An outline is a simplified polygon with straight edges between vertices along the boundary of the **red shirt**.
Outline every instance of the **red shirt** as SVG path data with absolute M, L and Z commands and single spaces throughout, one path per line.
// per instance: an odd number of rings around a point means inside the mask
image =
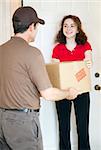
M 83 60 L 85 57 L 85 51 L 90 50 L 92 50 L 91 45 L 87 42 L 83 45 L 76 45 L 76 46 L 72 51 L 68 50 L 65 44 L 58 44 L 54 47 L 53 51 L 52 58 L 55 58 L 60 60 L 60 62 L 67 61 L 76 61 Z

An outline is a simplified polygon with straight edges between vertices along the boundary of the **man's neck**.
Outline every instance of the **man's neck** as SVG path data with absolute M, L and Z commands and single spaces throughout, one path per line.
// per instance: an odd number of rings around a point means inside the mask
M 16 36 L 14 37 L 19 37 L 23 39 L 28 43 L 30 42 L 29 36 L 25 33 L 18 33 L 14 35 Z

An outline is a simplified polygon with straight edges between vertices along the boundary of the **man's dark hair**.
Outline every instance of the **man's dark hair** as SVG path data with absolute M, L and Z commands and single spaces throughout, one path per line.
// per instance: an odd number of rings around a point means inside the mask
M 35 12 L 35 8 L 34 10 L 33 8 L 29 6 L 24 6 L 26 7 L 19 7 L 14 13 L 12 19 L 14 31 L 15 35 L 17 33 L 22 33 L 26 31 L 33 22 L 35 27 L 37 23 L 44 24 L 45 24 L 45 21 L 44 20 L 39 18 L 36 11 Z

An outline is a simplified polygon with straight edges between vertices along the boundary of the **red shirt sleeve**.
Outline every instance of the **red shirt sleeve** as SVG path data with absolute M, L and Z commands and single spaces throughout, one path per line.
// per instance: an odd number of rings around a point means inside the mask
M 57 45 L 53 48 L 52 57 L 53 58 L 59 59 L 59 45 Z
M 89 42 L 86 42 L 84 45 L 84 49 L 85 51 L 90 50 L 92 50 L 91 46 Z

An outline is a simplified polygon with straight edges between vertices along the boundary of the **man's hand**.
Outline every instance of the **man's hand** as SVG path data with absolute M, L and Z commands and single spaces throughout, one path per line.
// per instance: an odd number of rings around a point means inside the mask
M 66 97 L 68 100 L 72 100 L 76 98 L 80 93 L 77 89 L 70 87 L 72 88 L 68 88 L 68 96 Z

